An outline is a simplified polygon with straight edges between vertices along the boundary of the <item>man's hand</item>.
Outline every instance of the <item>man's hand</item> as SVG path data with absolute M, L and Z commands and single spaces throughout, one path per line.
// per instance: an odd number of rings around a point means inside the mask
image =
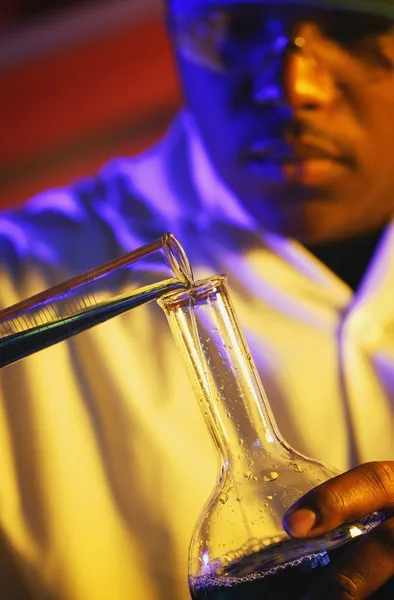
M 359 519 L 375 511 L 382 511 L 390 515 L 394 515 L 394 461 L 364 464 L 321 485 L 304 496 L 286 514 L 284 520 L 284 528 L 293 537 L 314 537 L 322 535 L 334 529 L 343 523 Z M 394 576 L 394 516 L 389 516 L 384 522 L 362 538 L 335 563 L 328 577 L 317 590 L 313 591 L 305 600 L 362 600 L 369 598 Z

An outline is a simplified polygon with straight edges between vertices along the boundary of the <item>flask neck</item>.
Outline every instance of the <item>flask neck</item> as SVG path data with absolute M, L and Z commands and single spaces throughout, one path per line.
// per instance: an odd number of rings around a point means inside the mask
M 275 455 L 286 450 L 286 444 L 279 432 L 248 347 L 242 335 L 227 290 L 226 279 L 223 275 L 198 282 L 189 290 L 165 296 L 159 302 L 167 315 L 173 334 L 182 353 L 206 422 L 223 461 L 228 463 L 252 461 L 254 456 Z

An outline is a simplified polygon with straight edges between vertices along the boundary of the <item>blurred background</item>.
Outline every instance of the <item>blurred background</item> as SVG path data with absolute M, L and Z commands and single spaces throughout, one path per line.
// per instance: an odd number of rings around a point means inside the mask
M 180 105 L 180 97 L 169 45 L 163 24 L 163 0 L 0 0 L 0 208 L 19 204 L 42 189 L 69 183 L 79 177 L 93 173 L 110 157 L 136 154 L 161 137 Z

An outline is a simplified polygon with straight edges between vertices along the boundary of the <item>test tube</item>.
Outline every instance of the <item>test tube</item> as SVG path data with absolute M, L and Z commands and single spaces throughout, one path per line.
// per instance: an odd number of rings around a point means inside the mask
M 159 239 L 87 272 L 31 297 L 0 312 L 0 367 L 3 367 L 42 349 L 57 343 L 142 304 L 156 300 L 165 293 L 189 287 L 193 281 L 193 273 L 186 255 L 180 243 L 172 233 L 166 233 Z M 165 259 L 166 265 L 158 261 L 159 254 Z M 144 271 L 144 276 L 136 276 L 137 271 Z

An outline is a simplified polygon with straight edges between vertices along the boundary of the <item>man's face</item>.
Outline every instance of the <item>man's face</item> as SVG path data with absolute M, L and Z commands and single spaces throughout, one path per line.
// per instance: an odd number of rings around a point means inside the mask
M 171 26 L 186 103 L 193 115 L 215 169 L 259 223 L 271 230 L 308 242 L 326 241 L 364 232 L 384 224 L 394 213 L 394 31 L 379 19 L 339 11 L 329 12 L 305 6 L 268 5 L 264 2 L 189 0 L 170 0 L 174 20 Z

